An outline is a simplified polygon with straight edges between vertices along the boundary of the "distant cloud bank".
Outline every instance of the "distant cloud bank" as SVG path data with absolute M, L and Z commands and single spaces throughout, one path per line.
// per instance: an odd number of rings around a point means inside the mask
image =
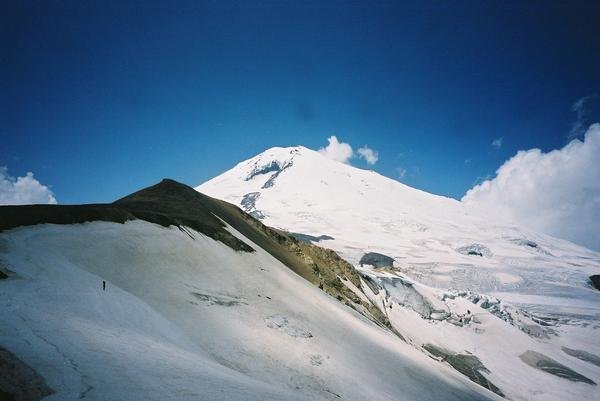
M 538 149 L 520 151 L 501 166 L 496 172 L 495 178 L 483 182 L 470 189 L 461 200 L 465 203 L 484 210 L 511 221 L 515 221 L 523 226 L 584 245 L 592 249 L 600 251 L 600 124 L 592 124 L 585 134 L 583 141 L 576 138 L 561 149 L 545 153 Z
M 33 173 L 29 172 L 24 177 L 11 177 L 8 173 L 7 167 L 0 167 L 0 205 L 46 204 L 56 204 L 57 202 L 51 190 L 46 186 L 41 184 L 38 180 L 34 178 Z
M 347 143 L 339 141 L 336 136 L 332 136 L 327 139 L 329 144 L 325 147 L 319 149 L 318 152 L 331 159 L 345 163 L 349 163 L 351 158 L 357 156 L 365 160 L 370 165 L 374 165 L 378 160 L 378 152 L 370 148 L 365 145 L 357 150 L 356 155 L 351 145 Z

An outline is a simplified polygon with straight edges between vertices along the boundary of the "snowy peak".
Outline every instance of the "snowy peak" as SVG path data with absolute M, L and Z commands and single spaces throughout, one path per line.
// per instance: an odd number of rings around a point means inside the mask
M 195 188 L 198 191 L 234 204 L 271 226 L 314 236 L 326 235 L 356 242 L 356 248 L 375 247 L 374 251 L 384 250 L 377 243 L 382 244 L 388 241 L 410 247 L 427 242 L 423 249 L 434 250 L 434 254 L 447 253 L 455 254 L 457 249 L 479 243 L 489 236 L 513 239 L 504 241 L 504 245 L 518 249 L 517 242 L 531 241 L 544 245 L 548 240 L 555 246 L 576 249 L 583 254 L 595 253 L 570 243 L 514 226 L 508 226 L 493 215 L 483 215 L 457 200 L 424 192 L 370 170 L 366 170 L 333 160 L 316 151 L 300 146 L 290 147 L 274 147 L 238 164 L 233 168 Z M 359 252 L 345 255 L 355 264 L 362 256 Z M 432 261 L 443 262 L 448 259 L 441 255 Z
M 381 175 L 332 160 L 313 150 L 299 147 L 269 149 L 196 188 L 201 192 L 237 205 L 269 226 L 290 232 L 299 239 L 332 249 L 361 272 L 361 289 L 389 320 L 392 327 L 410 343 L 433 358 L 445 361 L 475 382 L 513 400 L 562 400 L 588 397 L 600 379 L 600 365 L 573 360 L 572 355 L 593 355 L 587 359 L 600 360 L 600 344 L 585 339 L 596 338 L 600 326 L 600 293 L 591 287 L 589 277 L 600 272 L 600 255 L 569 242 L 496 221 L 494 216 L 478 214 L 459 201 L 423 192 Z M 480 368 L 488 374 L 473 373 Z M 540 365 L 554 366 L 544 371 Z M 556 377 L 557 370 L 566 374 Z
M 278 176 L 296 164 L 298 166 L 318 165 L 329 164 L 327 167 L 331 168 L 331 163 L 339 163 L 330 160 L 314 151 L 302 146 L 297 146 L 293 147 L 273 147 L 249 159 L 238 164 L 232 169 L 210 181 L 211 183 L 220 185 L 233 180 L 239 180 L 252 183 L 250 184 L 254 187 L 258 186 L 261 190 L 273 187 Z M 195 189 L 201 191 L 200 186 Z M 308 176 L 307 179 L 313 178 Z
M 248 212 L 270 224 L 279 227 L 286 227 L 279 224 L 277 214 L 286 210 L 291 213 L 305 213 L 307 216 L 316 210 L 325 213 L 330 211 L 337 215 L 341 208 L 347 209 L 375 211 L 388 214 L 394 211 L 408 214 L 419 208 L 425 213 L 433 213 L 437 210 L 456 210 L 462 206 L 458 201 L 424 192 L 410 187 L 372 171 L 358 168 L 330 159 L 316 151 L 301 146 L 285 148 L 271 148 L 254 157 L 240 163 L 230 170 L 197 187 L 196 190 L 238 205 Z M 285 199 L 285 203 L 280 205 L 270 203 Z
M 449 199 L 445 197 L 432 194 L 410 187 L 400 182 L 381 175 L 373 170 L 366 170 L 338 161 L 331 159 L 317 151 L 301 146 L 292 147 L 272 147 L 249 159 L 238 163 L 235 167 L 197 187 L 199 191 L 210 183 L 224 183 L 229 180 L 241 178 L 245 181 L 250 181 L 265 182 L 272 178 L 272 181 L 285 170 L 294 167 L 295 175 L 300 175 L 304 178 L 302 184 L 310 180 L 317 180 L 332 184 L 344 177 L 349 178 L 352 184 L 361 183 L 363 188 L 376 183 L 380 185 L 390 185 L 421 196 L 434 198 Z M 266 185 L 264 190 L 274 185 Z

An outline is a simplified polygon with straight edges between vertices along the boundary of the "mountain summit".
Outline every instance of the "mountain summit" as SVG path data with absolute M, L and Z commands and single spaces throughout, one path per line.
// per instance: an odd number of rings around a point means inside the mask
M 274 147 L 250 159 L 240 163 L 230 170 L 196 188 L 199 191 L 213 194 L 241 205 L 244 209 L 269 223 L 280 223 L 290 211 L 307 213 L 302 220 L 309 226 L 312 217 L 321 218 L 327 213 L 329 222 L 338 224 L 336 217 L 341 214 L 346 218 L 344 211 L 338 208 L 361 210 L 361 216 L 367 217 L 379 214 L 406 212 L 434 213 L 441 208 L 444 212 L 457 211 L 461 208 L 460 202 L 452 199 L 433 195 L 414 189 L 399 182 L 380 175 L 373 171 L 359 169 L 343 163 L 332 160 L 317 152 L 301 146 L 285 148 Z M 286 204 L 273 205 L 282 198 L 286 198 Z M 400 204 L 394 203 L 399 197 L 404 201 Z M 386 196 L 382 197 L 382 190 Z
M 366 247 L 371 250 L 385 250 L 409 260 L 426 258 L 432 262 L 448 262 L 449 255 L 456 254 L 456 249 L 471 243 L 491 243 L 502 237 L 502 242 L 495 245 L 496 252 L 518 252 L 524 249 L 522 245 L 527 240 L 540 245 L 536 250 L 547 247 L 546 251 L 561 256 L 571 253 L 597 258 L 599 254 L 571 243 L 498 221 L 492 216 L 478 214 L 459 201 L 418 190 L 370 170 L 363 170 L 328 158 L 316 151 L 300 146 L 286 148 L 274 147 L 238 164 L 224 173 L 198 186 L 196 190 L 237 205 L 267 225 L 305 234 L 332 237 L 327 243 L 342 252 L 345 257 L 354 263 L 359 261 Z
M 237 205 L 267 225 L 293 233 L 298 239 L 333 249 L 361 271 L 361 286 L 371 301 L 385 313 L 395 330 L 410 343 L 434 358 L 440 358 L 474 381 L 491 389 L 490 385 L 463 364 L 473 356 L 486 370 L 498 393 L 513 399 L 549 400 L 588 396 L 592 390 L 575 382 L 596 383 L 600 381 L 600 342 L 584 340 L 600 336 L 600 293 L 591 285 L 589 277 L 600 272 L 600 254 L 563 240 L 497 221 L 493 216 L 480 214 L 459 201 L 418 190 L 376 173 L 329 159 L 317 151 L 299 147 L 271 148 L 197 187 L 198 191 Z M 582 365 L 581 358 L 597 361 Z

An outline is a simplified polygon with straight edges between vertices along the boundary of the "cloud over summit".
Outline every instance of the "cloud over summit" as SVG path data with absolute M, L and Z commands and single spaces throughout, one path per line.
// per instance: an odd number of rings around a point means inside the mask
M 324 148 L 319 148 L 318 152 L 331 159 L 345 163 L 348 163 L 350 159 L 354 154 L 352 147 L 347 143 L 339 142 L 336 136 L 330 136 L 328 139 L 329 144 Z
M 330 136 L 328 139 L 329 144 L 325 147 L 318 150 L 318 152 L 331 159 L 345 163 L 349 163 L 352 158 L 356 156 L 365 160 L 370 165 L 375 164 L 378 160 L 378 152 L 370 148 L 365 145 L 357 150 L 356 155 L 351 145 L 347 143 L 339 141 L 336 136 Z

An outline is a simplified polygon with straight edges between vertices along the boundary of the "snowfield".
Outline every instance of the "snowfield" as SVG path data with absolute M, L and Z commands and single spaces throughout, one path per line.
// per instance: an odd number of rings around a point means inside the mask
M 483 215 L 458 201 L 420 191 L 371 171 L 363 170 L 328 159 L 319 153 L 303 147 L 269 149 L 196 188 L 200 192 L 238 205 L 267 225 L 298 234 L 300 238 L 334 250 L 362 272 L 364 280 L 361 290 L 386 313 L 396 330 L 416 349 L 442 362 L 440 368 L 450 365 L 484 386 L 492 384 L 510 400 L 576 400 L 597 398 L 600 374 L 600 292 L 590 285 L 588 276 L 600 273 L 600 254 L 569 242 L 504 223 L 489 215 Z M 360 259 L 372 251 L 393 259 L 393 266 L 360 266 Z M 464 361 L 485 367 L 481 376 L 462 366 Z
M 0 264 L 10 276 L 0 281 L 0 344 L 42 376 L 54 393 L 43 400 L 290 400 L 448 400 L 501 399 L 467 379 L 449 366 L 438 363 L 391 332 L 381 328 L 302 279 L 268 253 L 229 227 L 230 231 L 257 251 L 253 253 L 240 252 L 195 231 L 193 238 L 184 231 L 137 220 L 124 223 L 98 222 L 70 225 L 41 225 L 19 228 L 0 233 Z M 102 280 L 108 284 L 103 292 Z

